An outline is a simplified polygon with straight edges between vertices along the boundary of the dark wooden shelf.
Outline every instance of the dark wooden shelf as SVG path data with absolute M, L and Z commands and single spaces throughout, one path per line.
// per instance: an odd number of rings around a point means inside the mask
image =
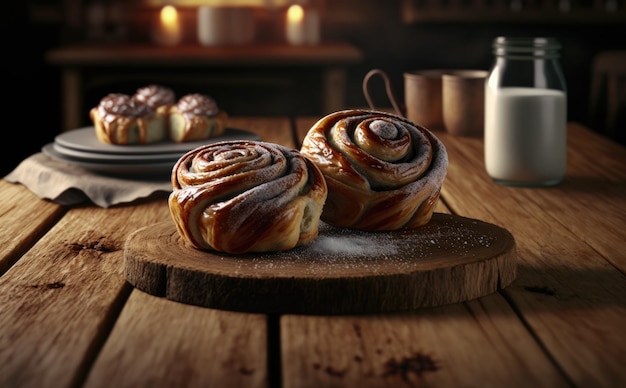
M 117 66 L 169 65 L 200 66 L 252 66 L 269 65 L 274 66 L 355 64 L 362 60 L 364 54 L 356 47 L 347 43 L 338 42 L 315 45 L 260 44 L 231 46 L 213 46 L 209 47 L 193 44 L 174 46 L 161 46 L 153 44 L 96 44 L 90 43 L 65 46 L 50 50 L 46 55 L 47 61 L 52 64 L 66 66 L 74 65 L 79 66 Z
M 490 7 L 484 0 L 479 0 L 463 3 L 457 0 L 452 0 L 446 4 L 416 0 L 402 0 L 402 18 L 405 23 L 439 23 L 454 22 L 477 23 L 554 24 L 565 25 L 572 24 L 615 24 L 626 23 L 626 8 L 623 7 L 612 12 L 607 11 L 597 5 L 586 8 L 575 6 L 568 11 L 560 11 L 555 6 L 549 7 L 538 4 L 533 7 L 529 7 L 516 10 L 505 7 L 505 2 Z
M 207 47 L 196 44 L 173 46 L 161 46 L 153 44 L 133 44 L 129 43 L 103 44 L 87 43 L 68 45 L 52 49 L 46 53 L 46 62 L 61 67 L 63 99 L 63 130 L 69 130 L 81 126 L 88 108 L 86 104 L 86 91 L 92 88 L 118 84 L 123 81 L 132 82 L 139 84 L 147 82 L 168 84 L 172 82 L 200 85 L 223 86 L 231 94 L 236 94 L 237 87 L 243 94 L 270 92 L 276 88 L 292 97 L 283 97 L 278 106 L 287 110 L 298 101 L 293 101 L 295 95 L 312 98 L 319 92 L 321 98 L 315 103 L 323 113 L 328 113 L 345 107 L 347 68 L 362 61 L 364 56 L 359 48 L 344 42 L 330 42 L 317 45 L 259 44 L 232 46 L 215 46 Z M 315 89 L 309 93 L 302 90 L 309 77 L 315 77 Z

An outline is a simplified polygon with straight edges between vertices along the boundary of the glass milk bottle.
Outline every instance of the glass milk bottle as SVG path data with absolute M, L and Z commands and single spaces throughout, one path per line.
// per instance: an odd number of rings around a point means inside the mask
M 564 179 L 566 169 L 567 111 L 567 98 L 566 85 L 559 61 L 561 44 L 554 38 L 520 38 L 498 37 L 492 42 L 495 61 L 485 85 L 485 163 L 487 172 L 492 179 L 499 184 L 516 186 L 549 186 L 558 184 Z

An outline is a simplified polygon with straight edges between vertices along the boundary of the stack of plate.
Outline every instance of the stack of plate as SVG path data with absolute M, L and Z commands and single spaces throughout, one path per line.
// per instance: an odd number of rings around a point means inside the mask
M 90 170 L 111 175 L 122 176 L 145 175 L 168 178 L 174 165 L 181 156 L 188 151 L 203 145 L 221 141 L 240 140 L 260 140 L 259 136 L 251 132 L 239 129 L 227 128 L 223 135 L 205 140 L 192 142 L 177 143 L 166 141 L 157 143 L 137 145 L 114 145 L 103 143 L 97 139 L 94 127 L 86 127 L 62 133 L 55 137 L 54 142 L 46 145 L 41 149 L 43 153 L 55 159 L 72 164 L 78 165 Z

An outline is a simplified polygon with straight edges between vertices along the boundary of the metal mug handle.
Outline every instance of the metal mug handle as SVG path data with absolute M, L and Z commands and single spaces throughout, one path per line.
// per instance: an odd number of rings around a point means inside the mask
M 362 83 L 363 93 L 367 102 L 371 110 L 376 110 L 376 108 L 371 97 L 369 89 L 369 82 L 373 76 L 378 75 L 382 77 L 385 85 L 386 94 L 392 105 L 397 114 L 403 117 L 407 116 L 406 115 L 405 110 L 399 102 L 392 88 L 391 83 L 387 74 L 383 70 L 379 69 L 371 69 L 365 76 Z

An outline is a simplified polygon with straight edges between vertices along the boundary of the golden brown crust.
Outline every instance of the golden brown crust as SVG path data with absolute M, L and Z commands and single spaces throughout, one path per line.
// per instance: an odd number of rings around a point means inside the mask
M 220 136 L 225 133 L 228 116 L 226 112 L 219 109 L 214 99 L 208 96 L 197 93 L 187 94 L 176 102 L 174 93 L 170 88 L 153 84 L 137 89 L 135 94 L 131 96 L 121 93 L 111 93 L 102 98 L 99 105 L 89 110 L 89 116 L 93 122 L 97 138 L 102 142 L 110 144 L 144 144 L 156 142 L 168 139 L 178 143 L 202 140 Z
M 183 96 L 176 104 L 169 106 L 169 115 L 170 139 L 175 142 L 182 142 L 202 140 L 222 135 L 225 131 L 227 118 L 227 114 L 219 109 L 214 99 L 208 96 L 196 93 Z
M 298 152 L 276 144 L 257 141 L 229 141 L 210 144 L 191 150 L 180 158 L 172 170 L 172 183 L 173 189 L 168 201 L 170 212 L 179 233 L 185 241 L 195 248 L 237 254 L 249 252 L 278 251 L 288 250 L 310 242 L 317 237 L 319 220 L 327 194 L 326 183 L 319 169 Z
M 396 115 L 370 110 L 344 110 L 327 115 L 314 124 L 305 137 L 300 152 L 319 167 L 325 178 L 328 188 L 328 196 L 321 219 L 331 225 L 371 231 L 388 230 L 421 226 L 430 220 L 447 172 L 448 158 L 444 145 L 428 130 Z
M 165 138 L 166 133 L 164 116 L 141 102 L 134 99 L 130 96 L 120 93 L 111 93 L 102 98 L 99 105 L 89 110 L 89 116 L 93 123 L 98 140 L 104 143 L 121 145 L 130 144 L 143 144 L 161 141 Z

